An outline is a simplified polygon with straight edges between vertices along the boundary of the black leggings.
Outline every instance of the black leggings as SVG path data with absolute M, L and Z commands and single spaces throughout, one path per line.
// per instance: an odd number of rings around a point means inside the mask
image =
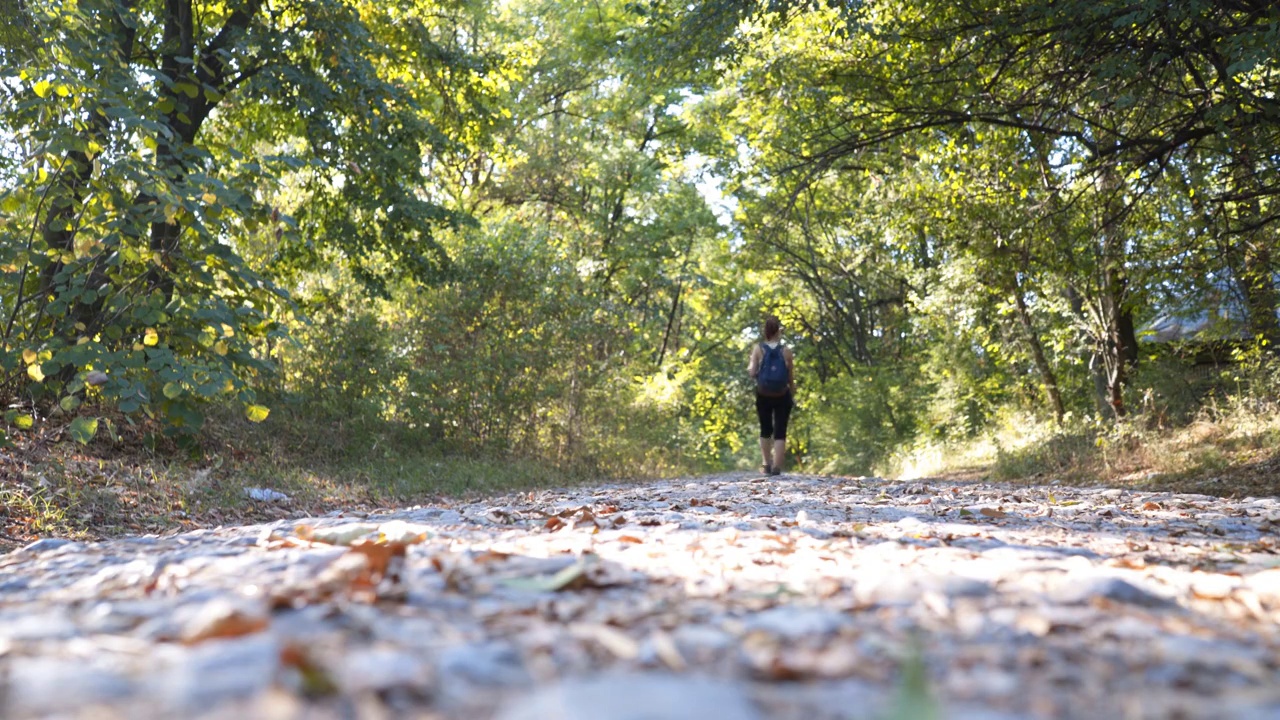
M 778 397 L 768 397 L 757 394 L 756 399 L 756 408 L 760 426 L 760 437 L 781 440 L 785 439 L 790 414 L 793 408 L 793 401 L 789 391 L 786 395 Z

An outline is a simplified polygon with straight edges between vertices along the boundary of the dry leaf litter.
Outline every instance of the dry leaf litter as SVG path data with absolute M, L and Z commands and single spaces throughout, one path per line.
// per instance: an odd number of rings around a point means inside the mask
M 764 478 L 738 473 L 687 480 L 533 493 L 360 516 L 326 517 L 85 544 L 47 538 L 0 558 L 0 718 L 440 718 L 546 720 L 917 718 L 1280 718 L 1280 500 L 1070 488 L 800 476 Z M 904 680 L 914 666 L 925 679 L 914 685 Z

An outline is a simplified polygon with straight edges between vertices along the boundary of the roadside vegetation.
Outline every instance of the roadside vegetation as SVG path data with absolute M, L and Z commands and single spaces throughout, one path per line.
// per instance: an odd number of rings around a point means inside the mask
M 67 431 L 70 422 L 46 423 L 40 432 L 18 432 L 0 455 L 0 551 L 49 535 L 89 539 L 131 534 L 160 533 L 336 512 L 346 513 L 588 483 L 751 468 L 756 460 L 745 453 L 726 465 L 699 465 L 675 458 L 668 464 L 650 466 L 578 464 L 547 458 L 448 449 L 426 434 L 369 417 L 321 417 L 283 402 L 267 421 L 255 424 L 227 410 L 212 416 L 198 446 L 184 447 L 140 428 L 82 446 Z M 1216 385 L 1250 390 L 1235 395 L 1224 391 L 1174 423 L 1167 412 L 1154 411 L 1118 424 L 1085 419 L 1059 424 L 1023 411 L 1010 410 L 984 432 L 964 442 L 922 444 L 903 449 L 869 472 L 896 479 L 939 477 L 1045 485 L 1101 485 L 1147 491 L 1189 492 L 1224 497 L 1273 496 L 1280 471 L 1280 410 L 1272 377 L 1259 376 L 1246 385 L 1234 370 L 1225 370 Z M 254 489 L 283 493 L 288 499 L 253 499 Z M 797 472 L 822 471 L 805 464 Z

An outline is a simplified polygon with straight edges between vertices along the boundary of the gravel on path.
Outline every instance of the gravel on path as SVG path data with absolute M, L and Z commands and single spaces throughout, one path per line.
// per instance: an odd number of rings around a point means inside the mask
M 1280 500 L 1060 487 L 730 473 L 699 478 L 538 492 L 356 516 L 331 516 L 86 544 L 48 538 L 0 557 L 0 718 L 455 718 L 484 720 L 823 719 L 1189 718 L 1280 719 Z

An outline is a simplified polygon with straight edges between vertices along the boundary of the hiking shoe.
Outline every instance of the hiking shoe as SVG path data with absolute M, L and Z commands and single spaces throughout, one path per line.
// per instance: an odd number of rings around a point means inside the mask
M 772 469 L 770 465 L 762 465 L 760 470 L 762 474 L 766 475 L 770 475 L 774 474 Z
M 777 476 L 782 474 L 782 470 L 779 468 L 771 468 L 768 473 L 771 476 Z

